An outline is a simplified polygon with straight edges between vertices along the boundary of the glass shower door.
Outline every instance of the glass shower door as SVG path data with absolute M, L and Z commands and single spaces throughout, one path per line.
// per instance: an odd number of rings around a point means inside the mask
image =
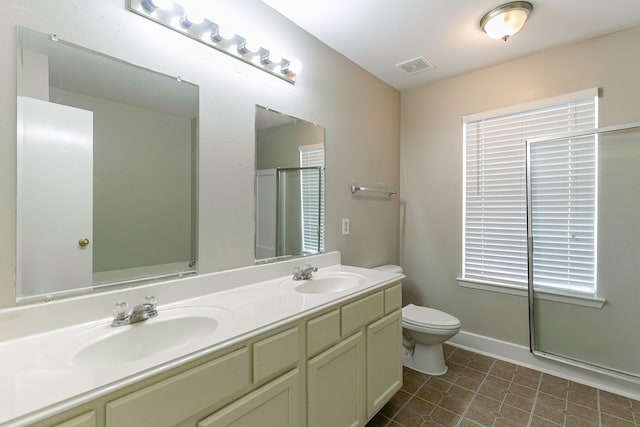
M 634 377 L 640 376 L 640 123 L 598 130 L 590 134 L 573 134 L 555 138 L 530 140 L 527 144 L 527 174 L 529 273 L 529 295 L 531 347 L 535 354 L 547 355 Z
M 277 168 L 276 243 L 276 256 L 291 255 L 306 255 L 322 252 L 323 214 L 323 203 L 324 193 L 323 176 L 323 167 L 304 167 L 300 168 Z

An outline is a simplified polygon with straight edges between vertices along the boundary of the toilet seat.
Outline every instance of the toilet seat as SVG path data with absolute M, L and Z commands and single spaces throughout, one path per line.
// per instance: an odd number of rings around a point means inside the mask
M 455 317 L 444 312 L 435 309 L 410 304 L 402 308 L 402 322 L 408 325 L 420 328 L 426 328 L 435 330 L 452 331 L 460 328 L 460 321 Z

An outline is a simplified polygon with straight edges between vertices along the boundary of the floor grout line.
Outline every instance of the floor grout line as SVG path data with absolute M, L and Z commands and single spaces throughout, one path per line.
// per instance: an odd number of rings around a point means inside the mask
M 530 412 L 528 421 L 527 426 L 530 427 L 533 421 L 535 409 L 536 407 L 539 394 L 542 383 L 544 373 L 543 375 L 541 372 L 539 379 L 538 384 L 536 388 L 536 392 L 533 398 L 532 406 Z
M 427 377 L 422 383 L 414 392 L 410 394 L 410 396 L 395 413 L 392 417 L 389 418 L 389 422 L 385 426 L 389 426 L 394 420 L 397 415 L 408 405 L 412 398 L 416 397 L 417 393 L 433 376 L 429 376 L 427 373 L 423 375 L 427 375 Z M 404 373 L 403 376 L 404 378 Z
M 602 417 L 600 401 L 600 390 L 598 389 L 596 389 L 596 405 L 598 417 L 598 426 L 601 427 L 602 427 Z
M 460 417 L 455 427 L 459 427 L 465 418 L 466 415 L 469 409 L 477 397 L 480 390 L 486 381 L 492 368 L 493 368 L 496 362 L 496 359 L 494 359 L 484 376 L 482 381 L 475 392 L 473 397 L 469 402 L 468 406 L 465 409 L 463 413 Z

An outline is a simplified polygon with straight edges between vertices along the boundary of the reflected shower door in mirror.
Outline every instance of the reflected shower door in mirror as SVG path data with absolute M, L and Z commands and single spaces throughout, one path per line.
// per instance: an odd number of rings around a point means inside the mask
M 321 126 L 256 105 L 256 229 L 255 252 L 256 260 L 266 260 L 320 253 L 324 251 L 324 230 L 325 129 Z
M 196 239 L 198 112 L 198 86 L 121 61 L 23 28 L 18 28 L 17 216 L 17 242 L 16 293 L 18 302 L 58 297 L 112 285 L 155 280 L 195 271 L 197 245 Z

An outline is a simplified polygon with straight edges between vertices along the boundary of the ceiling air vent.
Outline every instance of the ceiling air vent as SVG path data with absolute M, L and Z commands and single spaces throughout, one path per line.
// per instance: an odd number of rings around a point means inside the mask
M 396 65 L 398 67 L 402 69 L 409 74 L 413 74 L 421 72 L 430 70 L 436 68 L 429 60 L 422 56 L 421 57 L 415 58 Z

